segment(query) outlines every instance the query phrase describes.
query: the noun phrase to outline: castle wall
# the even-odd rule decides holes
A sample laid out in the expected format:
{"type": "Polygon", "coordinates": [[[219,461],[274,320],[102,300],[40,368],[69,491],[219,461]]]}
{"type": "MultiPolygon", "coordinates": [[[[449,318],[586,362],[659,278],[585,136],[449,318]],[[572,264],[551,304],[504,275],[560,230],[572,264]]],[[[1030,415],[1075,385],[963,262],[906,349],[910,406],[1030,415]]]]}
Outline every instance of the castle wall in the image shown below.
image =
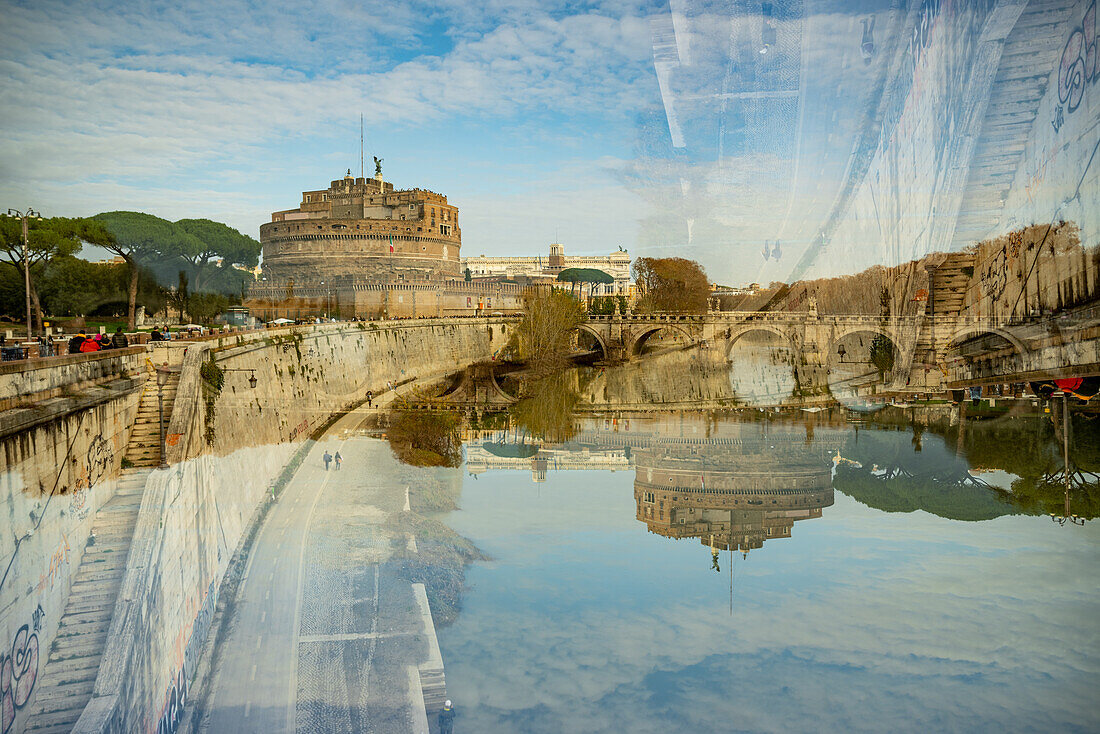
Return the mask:
{"type": "Polygon", "coordinates": [[[517,313],[523,309],[524,288],[511,284],[489,283],[469,283],[462,281],[403,283],[392,277],[388,283],[342,280],[329,287],[316,286],[300,288],[282,285],[260,284],[253,286],[245,303],[253,315],[265,321],[281,318],[306,319],[321,316],[336,318],[416,318],[450,316],[471,316],[498,312],[508,314],[517,313]]]}

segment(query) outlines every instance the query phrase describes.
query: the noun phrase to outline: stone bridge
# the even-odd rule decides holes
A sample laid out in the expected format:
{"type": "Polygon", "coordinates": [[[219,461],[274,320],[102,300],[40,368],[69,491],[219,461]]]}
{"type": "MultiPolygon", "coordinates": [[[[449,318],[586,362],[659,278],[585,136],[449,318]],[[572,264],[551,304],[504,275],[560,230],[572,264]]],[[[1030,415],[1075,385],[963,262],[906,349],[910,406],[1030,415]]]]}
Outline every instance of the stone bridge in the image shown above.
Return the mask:
{"type": "Polygon", "coordinates": [[[830,362],[835,364],[842,340],[855,334],[884,335],[893,346],[894,368],[882,380],[885,390],[930,389],[1100,373],[1100,308],[1065,312],[1044,318],[1010,322],[995,318],[960,315],[885,317],[862,315],[825,315],[814,312],[709,312],[705,314],[641,314],[592,317],[578,330],[592,336],[610,363],[628,362],[640,356],[649,340],[658,334],[677,334],[690,344],[721,350],[728,359],[739,340],[751,333],[771,333],[795,358],[795,368],[803,386],[823,386],[829,383],[830,362]]]}

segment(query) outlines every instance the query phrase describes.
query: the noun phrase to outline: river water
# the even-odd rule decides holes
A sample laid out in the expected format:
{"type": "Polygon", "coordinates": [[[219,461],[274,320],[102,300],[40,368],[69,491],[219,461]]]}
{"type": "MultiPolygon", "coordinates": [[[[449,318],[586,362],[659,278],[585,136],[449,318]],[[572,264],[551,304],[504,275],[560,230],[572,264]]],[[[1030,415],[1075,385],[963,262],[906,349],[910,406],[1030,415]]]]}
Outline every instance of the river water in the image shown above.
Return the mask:
{"type": "Polygon", "coordinates": [[[1095,691],[1100,681],[1100,528],[1094,520],[1100,496],[1100,419],[1086,406],[1075,406],[1064,423],[1060,405],[1030,399],[911,405],[668,410],[656,399],[648,412],[594,409],[582,397],[555,441],[537,437],[518,411],[488,429],[464,433],[459,509],[438,516],[486,557],[468,565],[455,614],[438,628],[449,694],[457,709],[456,732],[880,731],[1097,731],[1100,727],[1095,691]],[[1064,469],[1067,444],[1071,468],[1068,484],[1064,469]]]}

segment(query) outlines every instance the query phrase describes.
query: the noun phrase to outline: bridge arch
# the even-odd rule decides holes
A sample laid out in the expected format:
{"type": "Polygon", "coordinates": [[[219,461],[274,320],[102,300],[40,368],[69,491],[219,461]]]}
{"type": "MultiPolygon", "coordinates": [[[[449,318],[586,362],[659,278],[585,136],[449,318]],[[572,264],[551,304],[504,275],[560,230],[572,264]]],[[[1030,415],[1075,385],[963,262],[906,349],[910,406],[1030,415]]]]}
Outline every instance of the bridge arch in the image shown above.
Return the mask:
{"type": "Polygon", "coordinates": [[[607,345],[607,341],[604,334],[601,334],[599,330],[588,324],[582,323],[574,331],[581,332],[591,335],[595,340],[599,346],[603,354],[604,359],[610,358],[610,353],[607,345]]]}
{"type": "Polygon", "coordinates": [[[889,385],[907,381],[907,369],[912,344],[903,345],[897,330],[880,322],[869,320],[865,322],[838,325],[828,342],[828,348],[824,355],[825,378],[830,392],[841,403],[859,402],[866,399],[866,394],[860,391],[872,385],[889,385]],[[875,343],[880,337],[886,339],[889,345],[889,355],[876,355],[875,343]],[[852,337],[861,337],[858,347],[852,343],[852,337]],[[888,356],[889,362],[881,360],[877,356],[888,356]],[[871,340],[866,344],[862,337],[870,336],[871,340]],[[849,346],[845,350],[846,339],[849,346]]]}
{"type": "Polygon", "coordinates": [[[869,333],[888,337],[898,354],[902,351],[902,341],[896,329],[891,326],[869,321],[865,323],[858,323],[844,324],[837,327],[831,339],[830,352],[845,338],[856,334],[869,333]]]}
{"type": "Polygon", "coordinates": [[[961,343],[969,338],[988,334],[1000,337],[1009,343],[1022,355],[1027,354],[1029,350],[1022,340],[1004,328],[979,324],[966,325],[955,331],[945,344],[945,352],[957,350],[961,343]]]}
{"type": "Polygon", "coordinates": [[[698,342],[701,337],[697,334],[693,334],[681,325],[675,322],[657,322],[641,328],[636,334],[632,334],[629,342],[625,345],[627,356],[637,356],[649,338],[663,330],[670,330],[678,332],[690,343],[698,342]]]}
{"type": "Polygon", "coordinates": [[[728,327],[725,332],[719,332],[726,341],[724,352],[726,360],[729,361],[734,345],[743,337],[754,332],[760,332],[769,333],[779,337],[784,347],[789,348],[792,352],[797,353],[798,349],[797,343],[790,333],[779,326],[763,322],[748,322],[728,327]]]}

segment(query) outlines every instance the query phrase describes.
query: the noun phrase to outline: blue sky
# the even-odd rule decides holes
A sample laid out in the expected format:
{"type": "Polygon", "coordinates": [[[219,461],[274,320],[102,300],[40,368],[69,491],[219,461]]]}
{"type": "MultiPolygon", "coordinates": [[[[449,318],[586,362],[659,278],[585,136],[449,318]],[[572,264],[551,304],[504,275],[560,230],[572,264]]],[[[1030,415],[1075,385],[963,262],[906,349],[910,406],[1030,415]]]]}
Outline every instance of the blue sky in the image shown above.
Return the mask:
{"type": "Polygon", "coordinates": [[[986,3],[944,4],[919,76],[903,63],[908,17],[885,0],[609,0],[595,2],[330,0],[326,2],[10,0],[0,8],[0,206],[33,206],[50,215],[84,215],[112,209],[142,209],[168,218],[210,217],[255,236],[272,211],[296,207],[302,190],[319,188],[359,165],[359,113],[365,118],[366,155],[383,157],[385,177],[399,187],[423,187],[446,194],[461,211],[464,255],[540,254],[556,239],[571,253],[607,253],[623,245],[634,255],[678,255],[700,260],[713,280],[734,283],[788,279],[828,230],[851,254],[819,259],[809,276],[852,272],[877,263],[893,264],[951,243],[920,236],[932,218],[953,222],[954,190],[938,190],[944,172],[933,169],[915,176],[893,170],[894,160],[920,161],[945,148],[939,128],[946,99],[963,109],[980,103],[962,95],[972,56],[966,29],[981,28],[986,3]],[[939,87],[916,128],[906,127],[897,152],[875,145],[893,129],[873,118],[887,77],[900,72],[902,93],[916,76],[939,87]],[[863,53],[872,27],[874,53],[863,53]],[[875,155],[869,169],[856,163],[875,155]]]}
{"type": "Polygon", "coordinates": [[[0,197],[11,206],[28,203],[50,214],[87,214],[117,208],[148,210],[166,217],[203,216],[224,220],[254,236],[271,211],[296,206],[303,189],[321,187],[359,164],[359,114],[364,114],[367,166],[373,154],[383,157],[386,177],[398,186],[421,186],[447,194],[463,211],[467,252],[540,251],[557,235],[578,250],[610,250],[634,240],[637,201],[607,173],[631,152],[630,132],[638,109],[656,104],[646,17],[661,7],[645,3],[412,3],[350,2],[278,4],[230,1],[217,3],[38,2],[6,4],[0,42],[3,73],[0,148],[0,197]]]}

